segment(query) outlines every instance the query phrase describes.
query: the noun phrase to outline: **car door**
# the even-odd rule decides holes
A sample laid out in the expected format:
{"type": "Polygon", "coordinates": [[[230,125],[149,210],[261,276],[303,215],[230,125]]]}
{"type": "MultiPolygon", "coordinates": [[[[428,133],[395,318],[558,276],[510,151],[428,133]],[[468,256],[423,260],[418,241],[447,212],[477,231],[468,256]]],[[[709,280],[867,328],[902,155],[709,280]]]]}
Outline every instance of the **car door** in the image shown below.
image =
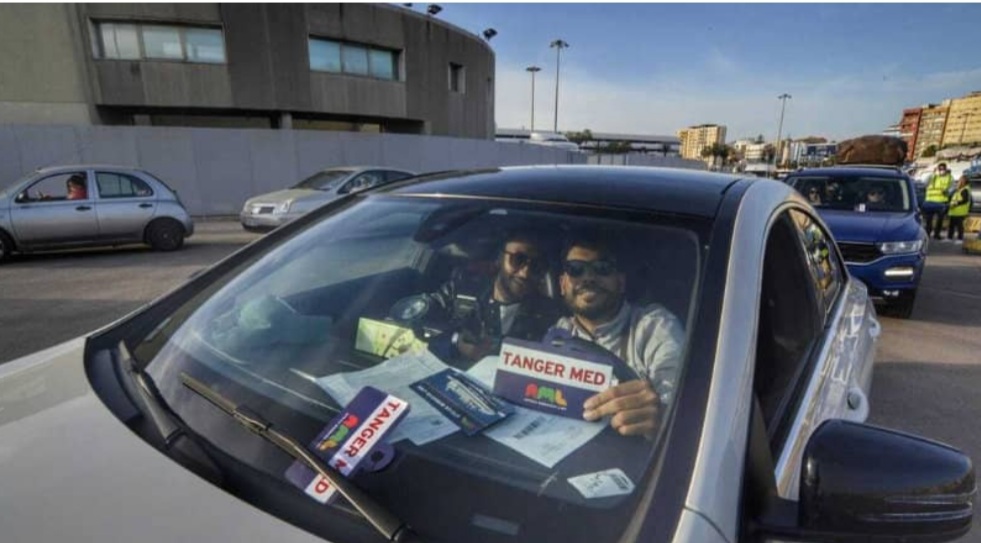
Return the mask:
{"type": "Polygon", "coordinates": [[[47,175],[37,180],[16,196],[11,208],[11,220],[16,236],[23,247],[35,247],[64,244],[76,244],[94,241],[98,238],[98,223],[95,207],[93,184],[88,171],[84,170],[76,170],[47,175]],[[84,195],[75,199],[69,199],[67,186],[69,180],[78,175],[84,180],[86,188],[84,195]]]}
{"type": "Polygon", "coordinates": [[[813,431],[825,420],[840,418],[863,422],[868,414],[868,390],[878,324],[864,286],[849,278],[830,235],[817,219],[804,209],[792,209],[784,212],[772,228],[767,244],[761,293],[754,389],[760,421],[765,429],[766,444],[772,461],[772,475],[778,494],[787,499],[797,499],[802,453],[813,431]]]}
{"type": "Polygon", "coordinates": [[[106,241],[117,240],[142,240],[145,226],[154,215],[157,204],[157,196],[148,183],[136,176],[128,173],[96,170],[95,175],[98,195],[97,210],[100,238],[106,241]]]}

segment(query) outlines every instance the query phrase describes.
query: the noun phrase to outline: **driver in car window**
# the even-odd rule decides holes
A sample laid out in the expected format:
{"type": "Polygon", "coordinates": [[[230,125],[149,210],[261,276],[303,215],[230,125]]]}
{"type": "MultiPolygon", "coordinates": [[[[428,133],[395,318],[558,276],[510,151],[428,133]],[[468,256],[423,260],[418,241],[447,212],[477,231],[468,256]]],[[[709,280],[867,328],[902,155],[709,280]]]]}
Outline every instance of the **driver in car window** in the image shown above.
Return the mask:
{"type": "Polygon", "coordinates": [[[658,304],[638,307],[625,300],[626,275],[619,269],[617,256],[608,244],[597,238],[582,237],[569,243],[563,253],[563,272],[560,278],[561,293],[572,315],[558,320],[556,327],[598,344],[619,357],[634,369],[643,378],[621,383],[594,396],[585,402],[584,419],[591,421],[610,416],[610,423],[621,435],[642,435],[651,439],[657,433],[661,406],[669,403],[675,389],[684,339],[683,324],[668,309],[658,304]]]}
{"type": "Polygon", "coordinates": [[[559,316],[560,308],[543,293],[544,275],[548,268],[542,241],[531,232],[515,231],[506,236],[498,252],[493,277],[485,277],[456,270],[452,278],[437,291],[426,296],[441,312],[452,319],[451,330],[430,341],[430,350],[446,362],[458,360],[476,361],[496,351],[502,338],[506,336],[538,341],[559,316]]]}
{"type": "Polygon", "coordinates": [[[884,187],[878,186],[872,186],[869,190],[866,196],[866,204],[869,209],[883,209],[887,206],[884,187]]]}
{"type": "Polygon", "coordinates": [[[67,200],[82,200],[87,199],[87,192],[85,179],[82,175],[76,174],[70,177],[66,182],[67,192],[67,200]]]}

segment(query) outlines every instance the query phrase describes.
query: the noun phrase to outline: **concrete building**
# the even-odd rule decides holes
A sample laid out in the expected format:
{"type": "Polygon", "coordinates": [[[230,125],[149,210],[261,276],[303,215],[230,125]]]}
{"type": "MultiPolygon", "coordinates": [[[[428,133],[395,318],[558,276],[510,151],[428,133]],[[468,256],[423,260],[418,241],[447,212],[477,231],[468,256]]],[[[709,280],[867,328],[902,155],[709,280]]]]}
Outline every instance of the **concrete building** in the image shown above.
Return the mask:
{"type": "Polygon", "coordinates": [[[950,146],[966,146],[981,145],[981,91],[975,91],[966,96],[951,100],[941,146],[945,147],[950,146]]]}
{"type": "Polygon", "coordinates": [[[907,161],[912,162],[916,157],[915,153],[920,120],[922,111],[921,107],[909,108],[903,110],[902,118],[899,124],[900,128],[900,137],[906,141],[907,145],[907,161]]]}
{"type": "Polygon", "coordinates": [[[931,104],[923,107],[921,113],[916,139],[914,155],[914,159],[920,158],[926,150],[932,146],[939,150],[942,144],[946,124],[950,107],[950,100],[946,100],[939,105],[931,104]]]}
{"type": "Polygon", "coordinates": [[[0,8],[0,124],[43,124],[295,128],[424,134],[490,139],[494,136],[495,54],[483,39],[442,21],[405,8],[381,4],[1,4],[0,8]]]}
{"type": "Polygon", "coordinates": [[[681,155],[684,158],[710,161],[712,158],[706,159],[701,156],[702,149],[710,146],[714,143],[724,143],[726,134],[726,129],[725,125],[707,124],[695,126],[684,129],[678,131],[678,137],[680,141],[681,155]]]}

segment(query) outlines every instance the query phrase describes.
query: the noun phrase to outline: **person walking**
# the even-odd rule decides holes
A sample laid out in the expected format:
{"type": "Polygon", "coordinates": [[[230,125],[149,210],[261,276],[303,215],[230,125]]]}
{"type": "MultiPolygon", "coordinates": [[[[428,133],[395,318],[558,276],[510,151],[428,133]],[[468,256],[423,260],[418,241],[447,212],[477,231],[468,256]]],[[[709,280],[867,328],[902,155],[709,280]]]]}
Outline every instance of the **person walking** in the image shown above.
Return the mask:
{"type": "Polygon", "coordinates": [[[955,230],[957,234],[957,244],[963,243],[964,227],[965,220],[969,213],[972,206],[973,200],[966,175],[963,175],[959,178],[957,186],[950,199],[948,210],[949,222],[947,239],[953,241],[955,230]]]}
{"type": "Polygon", "coordinates": [[[925,221],[925,228],[928,235],[938,240],[942,239],[942,229],[944,216],[947,210],[949,194],[953,184],[952,176],[948,170],[945,163],[939,163],[935,172],[927,183],[925,199],[921,207],[925,221]]]}

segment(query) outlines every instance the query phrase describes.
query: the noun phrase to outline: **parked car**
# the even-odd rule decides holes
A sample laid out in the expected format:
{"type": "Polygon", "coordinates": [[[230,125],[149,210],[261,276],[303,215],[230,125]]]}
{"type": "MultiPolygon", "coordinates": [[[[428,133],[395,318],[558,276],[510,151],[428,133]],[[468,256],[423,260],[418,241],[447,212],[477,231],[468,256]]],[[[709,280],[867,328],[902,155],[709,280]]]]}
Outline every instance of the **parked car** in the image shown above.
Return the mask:
{"type": "Polygon", "coordinates": [[[921,224],[918,201],[912,180],[897,167],[836,167],[808,169],[790,174],[786,182],[809,198],[831,230],[851,274],[865,283],[874,297],[887,302],[889,310],[898,317],[907,318],[911,316],[928,249],[927,235],[921,224]],[[882,201],[868,202],[872,190],[882,190],[882,201]]]}
{"type": "Polygon", "coordinates": [[[251,231],[268,231],[295,219],[323,204],[346,194],[380,186],[414,176],[412,172],[401,170],[377,167],[351,167],[347,168],[334,168],[320,171],[289,188],[253,197],[245,202],[240,217],[244,229],[251,231]]]}
{"type": "MultiPolygon", "coordinates": [[[[864,284],[850,276],[823,220],[796,192],[782,183],[686,170],[586,166],[489,169],[424,176],[338,199],[253,242],[153,303],[91,335],[0,366],[0,499],[4,541],[254,541],[347,543],[377,541],[666,541],[712,543],[777,540],[942,541],[961,536],[970,529],[975,482],[971,459],[947,445],[865,424],[879,323],[864,284]],[[632,304],[676,317],[681,348],[665,355],[676,368],[660,401],[658,431],[650,438],[620,435],[605,419],[592,423],[515,407],[508,419],[468,436],[406,384],[452,367],[489,386],[501,375],[501,358],[493,353],[475,364],[439,359],[433,346],[456,328],[431,316],[417,298],[459,277],[496,279],[507,231],[535,232],[543,252],[511,264],[556,305],[581,276],[584,296],[598,296],[609,283],[632,304]],[[351,396],[369,385],[410,403],[387,452],[350,445],[367,456],[370,467],[344,478],[318,455],[358,423],[339,416],[351,396]],[[621,257],[575,268],[558,247],[578,234],[599,238],[621,257]],[[345,497],[325,504],[315,498],[333,487],[345,497]],[[327,435],[335,417],[348,426],[327,435]],[[305,473],[312,478],[308,486],[293,484],[305,473]]],[[[476,298],[459,289],[452,305],[464,312],[476,298]]],[[[625,356],[593,346],[593,361],[625,356]]]]}
{"type": "Polygon", "coordinates": [[[71,165],[39,169],[0,191],[0,263],[14,253],[63,248],[145,243],[157,250],[168,251],[179,249],[194,232],[194,223],[176,193],[161,180],[145,170],[119,166],[85,165],[71,165]]]}

